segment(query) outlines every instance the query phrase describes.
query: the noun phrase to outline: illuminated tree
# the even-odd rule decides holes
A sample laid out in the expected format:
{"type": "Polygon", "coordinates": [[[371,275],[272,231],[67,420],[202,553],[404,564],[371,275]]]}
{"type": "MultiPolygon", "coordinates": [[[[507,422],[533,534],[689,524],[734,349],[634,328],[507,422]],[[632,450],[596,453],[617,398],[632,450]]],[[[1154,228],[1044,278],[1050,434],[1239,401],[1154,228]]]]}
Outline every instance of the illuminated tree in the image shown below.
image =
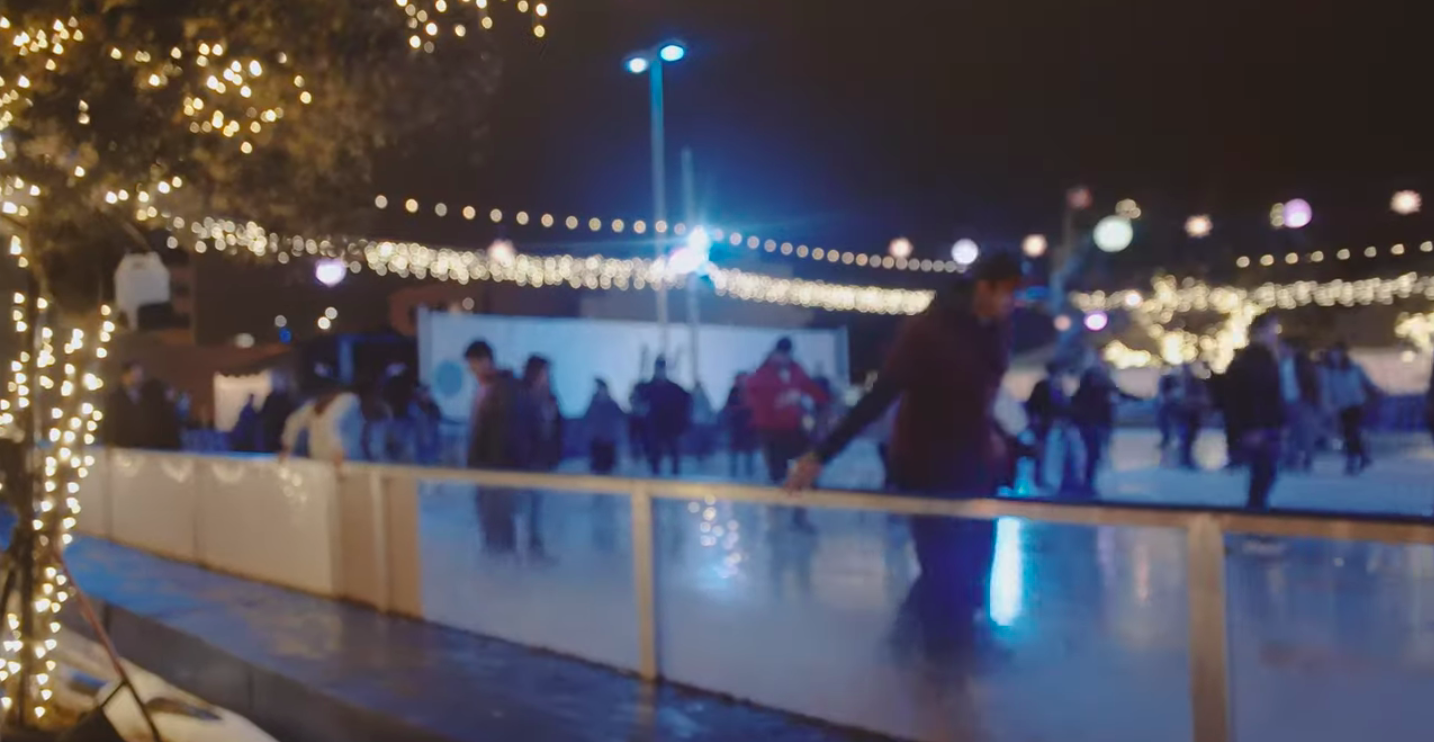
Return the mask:
{"type": "MultiPolygon", "coordinates": [[[[27,275],[28,291],[15,294],[12,315],[23,351],[12,364],[7,397],[0,400],[0,424],[13,446],[6,487],[19,521],[6,557],[5,586],[10,634],[1,671],[8,724],[46,724],[59,608],[71,594],[60,555],[79,507],[73,496],[93,459],[86,455],[102,414],[88,398],[101,384],[93,370],[113,329],[106,308],[95,314],[107,277],[122,253],[164,243],[186,247],[178,215],[215,214],[297,233],[358,232],[371,208],[373,163],[379,158],[401,158],[413,142],[438,138],[459,152],[477,152],[486,108],[499,68],[484,32],[494,26],[486,0],[10,0],[0,7],[0,240],[27,275]]],[[[537,38],[545,35],[546,4],[517,0],[537,38]]]]}

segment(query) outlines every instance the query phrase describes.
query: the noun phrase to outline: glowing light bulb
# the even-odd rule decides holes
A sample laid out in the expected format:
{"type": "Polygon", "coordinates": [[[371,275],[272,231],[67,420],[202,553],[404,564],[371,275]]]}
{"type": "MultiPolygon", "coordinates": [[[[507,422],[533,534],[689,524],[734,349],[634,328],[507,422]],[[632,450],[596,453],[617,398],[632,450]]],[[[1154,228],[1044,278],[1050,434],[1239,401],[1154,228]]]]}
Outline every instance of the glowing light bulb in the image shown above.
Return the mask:
{"type": "Polygon", "coordinates": [[[975,262],[979,258],[980,252],[979,246],[972,240],[963,238],[954,244],[951,251],[952,259],[961,267],[969,266],[975,262]]]}
{"type": "Polygon", "coordinates": [[[1109,216],[1101,220],[1094,229],[1093,238],[1096,246],[1103,251],[1111,253],[1119,252],[1127,248],[1133,240],[1133,227],[1130,221],[1126,218],[1118,216],[1109,216]]]}
{"type": "Polygon", "coordinates": [[[1417,213],[1422,209],[1422,197],[1418,192],[1411,190],[1403,190],[1394,194],[1391,200],[1391,210],[1400,215],[1409,215],[1417,213]]]}
{"type": "Polygon", "coordinates": [[[1300,229],[1308,225],[1312,220],[1312,208],[1306,200],[1296,198],[1285,203],[1283,208],[1284,226],[1291,229],[1300,229]]]}

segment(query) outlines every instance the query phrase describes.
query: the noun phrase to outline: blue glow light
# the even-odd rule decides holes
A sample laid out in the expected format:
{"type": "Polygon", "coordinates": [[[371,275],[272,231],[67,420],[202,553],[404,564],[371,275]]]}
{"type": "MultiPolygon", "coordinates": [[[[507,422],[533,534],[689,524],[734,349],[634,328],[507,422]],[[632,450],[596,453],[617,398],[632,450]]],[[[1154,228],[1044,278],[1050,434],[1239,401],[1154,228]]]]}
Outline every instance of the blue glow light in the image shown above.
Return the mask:
{"type": "Polygon", "coordinates": [[[705,228],[698,227],[692,231],[687,240],[687,247],[691,250],[705,262],[709,259],[713,240],[705,228]]]}
{"type": "Polygon", "coordinates": [[[671,63],[679,61],[685,57],[686,51],[684,47],[679,44],[671,43],[662,47],[659,53],[660,58],[665,62],[671,63]]]}
{"type": "Polygon", "coordinates": [[[1012,518],[998,518],[996,525],[996,536],[995,555],[989,582],[988,613],[990,620],[999,627],[1011,628],[1022,615],[1024,607],[1024,554],[1021,522],[1012,518]]]}
{"type": "Polygon", "coordinates": [[[677,275],[684,275],[697,271],[703,270],[709,262],[712,243],[712,239],[705,228],[699,227],[691,232],[687,239],[686,245],[673,252],[669,262],[669,268],[677,275]]]}
{"type": "Polygon", "coordinates": [[[635,56],[627,60],[626,65],[627,70],[633,74],[641,74],[647,71],[650,67],[650,63],[648,59],[640,56],[635,56]]]}

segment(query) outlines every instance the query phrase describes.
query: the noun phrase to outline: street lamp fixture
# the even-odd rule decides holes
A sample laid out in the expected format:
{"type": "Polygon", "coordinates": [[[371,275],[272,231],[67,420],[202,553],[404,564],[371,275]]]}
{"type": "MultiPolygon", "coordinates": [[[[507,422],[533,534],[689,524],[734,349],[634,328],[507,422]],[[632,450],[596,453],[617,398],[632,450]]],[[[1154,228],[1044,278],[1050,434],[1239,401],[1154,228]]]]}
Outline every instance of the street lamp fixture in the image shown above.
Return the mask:
{"type": "Polygon", "coordinates": [[[668,63],[673,63],[679,61],[685,57],[686,51],[685,47],[679,43],[669,43],[662,46],[659,51],[658,55],[663,62],[668,63]]]}
{"type": "Polygon", "coordinates": [[[650,69],[651,64],[647,58],[642,56],[633,56],[628,59],[625,64],[626,69],[632,74],[638,75],[646,72],[650,69]]]}

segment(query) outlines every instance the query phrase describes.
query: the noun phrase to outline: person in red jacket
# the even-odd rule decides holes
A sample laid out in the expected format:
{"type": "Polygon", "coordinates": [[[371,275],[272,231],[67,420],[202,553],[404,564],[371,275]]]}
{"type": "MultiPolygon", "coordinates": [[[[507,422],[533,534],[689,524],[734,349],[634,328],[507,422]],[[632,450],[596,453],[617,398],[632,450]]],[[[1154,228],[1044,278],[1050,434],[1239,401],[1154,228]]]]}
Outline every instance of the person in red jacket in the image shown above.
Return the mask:
{"type": "MultiPolygon", "coordinates": [[[[827,391],[809,377],[801,366],[792,358],[793,344],[790,338],[782,337],[762,365],[748,377],[744,392],[747,406],[751,413],[751,424],[760,442],[771,482],[778,485],[786,480],[791,463],[809,449],[810,442],[805,426],[806,409],[803,402],[809,398],[819,405],[830,400],[827,391]]],[[[793,524],[800,528],[809,528],[805,509],[797,509],[793,524]]]]}

